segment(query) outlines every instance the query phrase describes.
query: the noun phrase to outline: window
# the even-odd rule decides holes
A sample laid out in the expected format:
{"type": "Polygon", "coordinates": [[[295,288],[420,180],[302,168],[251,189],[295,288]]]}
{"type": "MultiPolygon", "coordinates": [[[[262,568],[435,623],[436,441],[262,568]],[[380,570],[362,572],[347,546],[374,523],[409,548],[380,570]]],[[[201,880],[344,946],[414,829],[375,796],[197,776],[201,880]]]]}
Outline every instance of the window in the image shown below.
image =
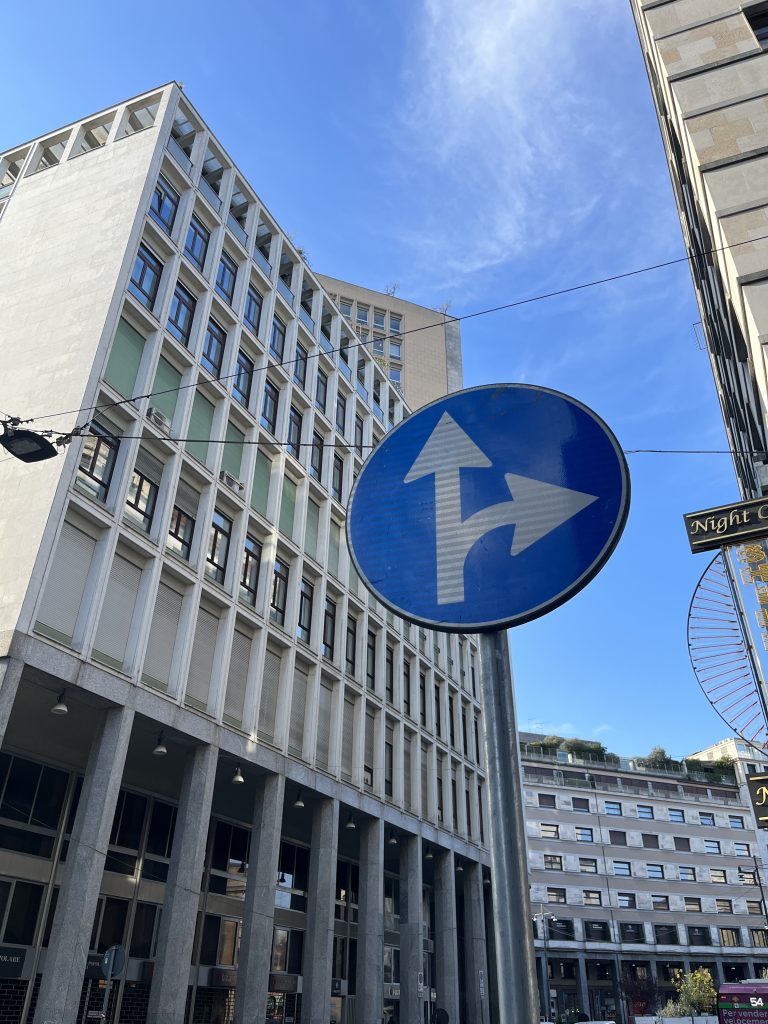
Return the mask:
{"type": "Polygon", "coordinates": [[[547,887],[547,902],[551,903],[566,904],[566,892],[565,888],[555,887],[547,887]]]}
{"type": "Polygon", "coordinates": [[[302,415],[295,407],[291,406],[289,413],[288,426],[288,434],[286,448],[287,452],[298,459],[300,451],[301,438],[303,419],[302,415]]]}
{"type": "Polygon", "coordinates": [[[288,565],[276,558],[274,569],[272,592],[270,604],[270,619],[280,625],[284,625],[285,617],[289,571],[288,565]]]}
{"type": "Polygon", "coordinates": [[[202,365],[215,377],[219,376],[221,369],[226,341],[226,332],[215,320],[210,319],[207,326],[201,361],[202,365]]]}
{"type": "Polygon", "coordinates": [[[668,814],[670,822],[683,823],[685,822],[685,815],[683,809],[670,808],[668,814]]]}
{"type": "Polygon", "coordinates": [[[623,831],[609,830],[609,841],[611,845],[615,845],[626,846],[627,844],[626,832],[623,831]]]}
{"type": "Polygon", "coordinates": [[[622,815],[622,806],[620,802],[612,801],[605,801],[605,812],[607,815],[620,816],[622,815]]]}
{"type": "Polygon", "coordinates": [[[249,285],[246,295],[243,317],[247,326],[251,328],[254,334],[258,334],[263,303],[263,296],[253,285],[249,285]]]}
{"type": "Polygon", "coordinates": [[[652,805],[637,804],[637,812],[638,818],[649,820],[654,818],[654,811],[652,805]]]}
{"type": "Polygon", "coordinates": [[[562,871],[563,864],[562,860],[562,856],[556,855],[544,854],[544,866],[545,870],[551,870],[562,871]]]}
{"type": "Polygon", "coordinates": [[[738,928],[720,928],[719,931],[721,945],[727,947],[735,947],[740,945],[740,936],[738,928]]]}
{"type": "Polygon", "coordinates": [[[301,344],[297,342],[294,366],[294,381],[303,389],[305,388],[307,372],[307,366],[308,356],[307,349],[301,344]]]}
{"type": "Polygon", "coordinates": [[[373,327],[382,330],[386,329],[385,328],[385,311],[374,309],[373,322],[373,327]]]}
{"type": "Polygon", "coordinates": [[[746,900],[747,913],[751,915],[762,915],[762,906],[761,901],[746,900]]]}
{"type": "Polygon", "coordinates": [[[721,850],[720,846],[720,842],[716,840],[704,840],[704,852],[708,854],[720,854],[721,850]]]}
{"type": "Polygon", "coordinates": [[[299,601],[299,609],[297,633],[298,638],[306,643],[310,643],[314,590],[314,585],[305,579],[302,579],[301,583],[299,601]]]}
{"type": "Polygon", "coordinates": [[[322,369],[318,368],[316,382],[315,401],[315,405],[324,415],[326,410],[327,400],[328,378],[326,374],[322,369]]]}
{"type": "Polygon", "coordinates": [[[610,936],[608,922],[600,921],[584,921],[584,936],[586,941],[610,941],[610,936]]]}
{"type": "Polygon", "coordinates": [[[141,243],[136,257],[128,289],[135,298],[148,308],[152,309],[156,299],[163,267],[163,265],[147,246],[141,243]]]}
{"type": "Polygon", "coordinates": [[[435,731],[438,737],[442,736],[441,715],[440,688],[439,684],[435,684],[433,693],[434,697],[434,719],[435,731]]]}
{"type": "Polygon", "coordinates": [[[387,701],[392,704],[394,700],[394,649],[388,644],[385,651],[385,696],[387,701]]]}
{"type": "Polygon", "coordinates": [[[634,893],[620,892],[617,895],[617,903],[619,908],[626,909],[636,909],[636,898],[634,893]]]}
{"type": "Polygon", "coordinates": [[[695,868],[687,866],[679,866],[679,877],[681,881],[687,881],[696,882],[696,872],[695,868]]]}
{"type": "Polygon", "coordinates": [[[734,842],[734,852],[735,856],[744,857],[750,857],[750,847],[748,843],[734,842]]]}
{"type": "Polygon", "coordinates": [[[659,864],[647,864],[647,877],[653,879],[663,879],[664,877],[663,865],[659,864]]]}
{"type": "Polygon", "coordinates": [[[389,352],[390,358],[400,360],[402,347],[400,342],[390,341],[389,348],[389,352]]]}
{"type": "Polygon", "coordinates": [[[763,948],[768,947],[768,930],[760,928],[762,929],[750,929],[750,934],[753,947],[759,947],[763,948]]]}
{"type": "Polygon", "coordinates": [[[343,458],[339,455],[334,453],[332,471],[331,494],[337,501],[342,502],[343,475],[343,458]]]}
{"type": "Polygon", "coordinates": [[[577,842],[593,843],[593,829],[590,827],[586,827],[576,826],[575,831],[575,837],[577,842]]]}
{"type": "Polygon", "coordinates": [[[126,516],[144,531],[149,532],[151,526],[157,499],[159,479],[162,471],[160,464],[145,452],[140,449],[129,486],[125,510],[126,516]]]}
{"type": "Polygon", "coordinates": [[[251,535],[247,533],[245,541],[240,593],[242,600],[254,607],[256,603],[262,550],[262,544],[251,535]]]}
{"type": "Polygon", "coordinates": [[[280,362],[283,358],[285,345],[286,331],[286,326],[276,315],[273,320],[270,338],[269,351],[272,356],[280,362]]]}
{"type": "Polygon", "coordinates": [[[342,315],[351,320],[352,310],[352,301],[344,298],[339,298],[339,308],[342,315]]]}
{"type": "Polygon", "coordinates": [[[732,913],[733,911],[732,900],[724,898],[716,900],[716,913],[732,913]]]}
{"type": "Polygon", "coordinates": [[[324,441],[322,436],[318,431],[313,432],[310,456],[310,475],[319,481],[322,481],[322,473],[323,451],[324,441]]]}
{"type": "Polygon", "coordinates": [[[559,830],[559,825],[552,823],[540,823],[540,830],[541,838],[546,839],[560,839],[559,830]]]}
{"type": "Polygon", "coordinates": [[[583,904],[589,906],[602,906],[602,893],[598,890],[585,889],[583,892],[583,904]]]}
{"type": "Polygon", "coordinates": [[[656,849],[660,848],[659,838],[658,835],[652,834],[642,834],[642,843],[644,848],[656,849]]]}
{"type": "Polygon", "coordinates": [[[699,816],[701,825],[710,826],[715,826],[715,818],[713,813],[704,812],[700,812],[699,816]]]}
{"type": "Polygon", "coordinates": [[[619,929],[620,938],[623,943],[644,943],[646,940],[644,927],[642,923],[628,922],[620,922],[619,929]]]}
{"type": "Polygon", "coordinates": [[[195,521],[192,515],[182,510],[178,505],[174,505],[172,512],[167,543],[168,548],[186,560],[190,558],[192,540],[194,531],[195,521]]]}
{"type": "Polygon", "coordinates": [[[745,828],[744,819],[742,816],[734,815],[728,815],[729,827],[733,829],[737,829],[742,830],[745,828]]]}
{"type": "Polygon", "coordinates": [[[254,362],[241,350],[239,350],[236,365],[232,391],[233,395],[239,403],[246,407],[250,399],[254,370],[254,362]]]}
{"type": "Polygon", "coordinates": [[[369,321],[369,308],[358,304],[357,308],[357,312],[356,319],[358,324],[362,324],[367,325],[369,321]]]}
{"type": "Polygon", "coordinates": [[[632,875],[630,862],[624,861],[614,861],[613,863],[614,869],[614,875],[628,877],[632,875]]]}
{"type": "Polygon", "coordinates": [[[402,696],[403,709],[403,713],[410,718],[411,712],[410,696],[411,678],[411,668],[409,660],[403,660],[403,667],[402,696]]]}
{"type": "Polygon", "coordinates": [[[348,674],[354,677],[356,669],[357,626],[357,621],[354,616],[348,615],[347,620],[345,647],[345,667],[348,674]]]}
{"type": "Polygon", "coordinates": [[[590,873],[597,874],[597,860],[593,858],[579,858],[579,870],[583,873],[590,873]]]}
{"type": "Polygon", "coordinates": [[[419,678],[420,717],[420,723],[422,726],[426,726],[427,719],[426,714],[426,677],[424,673],[420,673],[419,678]]]}
{"type": "Polygon", "coordinates": [[[379,335],[374,335],[373,342],[373,352],[383,356],[385,351],[384,344],[384,340],[383,336],[379,335]]]}
{"type": "Polygon", "coordinates": [[[80,461],[77,480],[78,488],[102,502],[106,500],[113,473],[120,441],[104,427],[95,421],[90,427],[90,433],[86,438],[80,461]]]}
{"type": "Polygon", "coordinates": [[[227,252],[223,250],[218,267],[215,284],[215,291],[231,305],[233,299],[237,272],[237,265],[227,252]]]}
{"type": "Polygon", "coordinates": [[[355,417],[354,441],[356,453],[360,456],[364,455],[363,454],[364,421],[361,416],[357,415],[355,417]]]}
{"type": "Polygon", "coordinates": [[[686,912],[701,912],[702,908],[702,902],[700,898],[686,896],[684,899],[684,908],[686,912]]]}
{"type": "Polygon", "coordinates": [[[186,347],[189,343],[196,304],[195,297],[178,281],[172,299],[167,327],[169,332],[186,347]]]}
{"type": "Polygon", "coordinates": [[[267,429],[274,435],[276,426],[278,408],[279,392],[277,387],[268,379],[265,384],[260,421],[261,425],[267,429]]]}
{"type": "Polygon", "coordinates": [[[179,195],[164,177],[160,175],[154,190],[149,211],[151,216],[163,229],[170,236],[179,204],[179,195]]]}
{"type": "Polygon", "coordinates": [[[210,233],[197,217],[193,215],[189,226],[185,243],[185,253],[193,264],[202,272],[210,238],[210,233]]]}
{"type": "Polygon", "coordinates": [[[580,812],[589,812],[589,798],[573,797],[572,800],[572,810],[580,812]]]}
{"type": "Polygon", "coordinates": [[[376,640],[376,634],[369,630],[367,634],[366,653],[366,686],[375,692],[376,640]]]}
{"type": "Polygon", "coordinates": [[[763,6],[752,6],[746,8],[743,12],[748,21],[758,43],[765,47],[768,43],[768,10],[763,6]]]}
{"type": "Polygon", "coordinates": [[[710,929],[705,926],[692,926],[687,928],[688,936],[688,944],[694,946],[711,946],[712,942],[710,929]]]}
{"type": "Polygon", "coordinates": [[[669,897],[665,895],[655,894],[651,896],[652,909],[656,911],[669,911],[669,897]]]}
{"type": "Polygon", "coordinates": [[[727,880],[726,875],[726,871],[723,869],[710,869],[710,881],[714,884],[726,884],[727,880]]]}
{"type": "Polygon", "coordinates": [[[335,419],[335,424],[340,433],[344,433],[346,422],[346,412],[347,404],[345,396],[339,393],[337,396],[335,419]]]}
{"type": "Polygon", "coordinates": [[[690,852],[690,839],[686,837],[674,837],[674,846],[675,850],[686,852],[690,852]]]}
{"type": "Polygon", "coordinates": [[[206,560],[206,573],[221,584],[224,580],[232,529],[232,521],[222,514],[219,510],[215,509],[213,514],[209,537],[208,550],[206,560]]]}
{"type": "Polygon", "coordinates": [[[388,372],[388,376],[390,381],[397,383],[401,381],[402,377],[402,373],[401,369],[390,366],[388,372]]]}
{"type": "Polygon", "coordinates": [[[538,796],[538,806],[541,807],[554,809],[556,806],[556,798],[554,794],[540,794],[538,796]]]}
{"type": "Polygon", "coordinates": [[[401,332],[402,319],[400,315],[390,314],[390,332],[393,334],[400,334],[401,332]]]}
{"type": "Polygon", "coordinates": [[[757,884],[755,871],[739,868],[739,879],[742,885],[755,885],[757,884]]]}
{"type": "Polygon", "coordinates": [[[670,924],[655,924],[654,929],[655,943],[663,945],[675,945],[679,944],[679,935],[676,925],[670,924]]]}
{"type": "Polygon", "coordinates": [[[336,611],[337,611],[336,602],[329,597],[326,597],[324,613],[323,634],[323,641],[322,652],[323,656],[332,661],[334,657],[335,651],[336,611]]]}

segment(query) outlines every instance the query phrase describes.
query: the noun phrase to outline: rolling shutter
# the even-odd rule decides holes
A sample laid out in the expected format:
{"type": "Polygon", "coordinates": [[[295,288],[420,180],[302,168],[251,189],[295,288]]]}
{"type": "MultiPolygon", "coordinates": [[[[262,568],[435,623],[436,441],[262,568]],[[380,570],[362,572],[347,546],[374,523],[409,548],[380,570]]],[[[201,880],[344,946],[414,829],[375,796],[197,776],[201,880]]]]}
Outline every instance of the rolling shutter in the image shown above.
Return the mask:
{"type": "Polygon", "coordinates": [[[412,807],[411,784],[411,756],[412,738],[406,734],[404,743],[403,756],[403,787],[404,805],[409,811],[412,807]]]}
{"type": "Polygon", "coordinates": [[[252,643],[251,638],[241,631],[235,629],[233,638],[225,698],[223,717],[228,724],[238,727],[242,725],[248,672],[252,643]]]}
{"type": "Polygon", "coordinates": [[[305,535],[305,551],[312,558],[317,559],[320,509],[318,505],[310,498],[307,504],[307,509],[305,535]]]}
{"type": "Polygon", "coordinates": [[[302,757],[305,718],[308,684],[307,672],[297,665],[294,671],[294,679],[290,713],[288,748],[289,752],[299,757],[302,757]]]}
{"type": "Polygon", "coordinates": [[[93,655],[95,659],[120,670],[123,666],[142,573],[142,569],[116,553],[111,568],[104,601],[94,643],[93,655]]]}
{"type": "Polygon", "coordinates": [[[182,595],[161,582],[158,589],[145,659],[142,680],[147,684],[166,691],[169,686],[173,659],[182,606],[182,595]]]}
{"type": "Polygon", "coordinates": [[[94,539],[66,521],[62,528],[41,604],[36,628],[41,632],[65,643],[71,643],[96,544],[94,539]]]}
{"type": "Polygon", "coordinates": [[[283,481],[283,486],[282,497],[279,520],[279,530],[289,538],[293,539],[296,503],[297,486],[295,482],[286,476],[283,481]]]}
{"type": "Polygon", "coordinates": [[[258,724],[258,736],[274,743],[275,723],[279,688],[281,656],[268,649],[265,654],[258,724]]]}
{"type": "Polygon", "coordinates": [[[333,693],[332,687],[325,682],[321,682],[319,696],[316,754],[316,763],[320,768],[328,769],[330,752],[332,699],[333,693]]]}
{"type": "Polygon", "coordinates": [[[207,710],[219,622],[219,618],[215,616],[201,607],[199,610],[193,643],[185,695],[185,703],[202,710],[207,710]]]}
{"type": "Polygon", "coordinates": [[[364,750],[364,767],[366,770],[364,780],[365,788],[372,789],[373,785],[374,749],[374,741],[375,713],[370,706],[366,706],[365,721],[364,750]]]}
{"type": "Polygon", "coordinates": [[[428,817],[429,813],[428,788],[428,759],[427,750],[422,744],[421,751],[421,807],[420,811],[422,817],[428,817]]]}
{"type": "Polygon", "coordinates": [[[341,773],[343,780],[352,782],[354,727],[355,703],[353,698],[345,697],[344,702],[342,728],[341,773]]]}

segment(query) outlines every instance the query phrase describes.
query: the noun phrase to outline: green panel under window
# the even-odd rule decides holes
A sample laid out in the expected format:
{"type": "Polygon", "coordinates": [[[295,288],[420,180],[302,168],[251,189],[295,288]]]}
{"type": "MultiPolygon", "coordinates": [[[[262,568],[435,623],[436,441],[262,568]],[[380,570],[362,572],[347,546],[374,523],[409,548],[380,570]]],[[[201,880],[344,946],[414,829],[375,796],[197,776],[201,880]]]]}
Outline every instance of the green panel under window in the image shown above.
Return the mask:
{"type": "Polygon", "coordinates": [[[229,421],[225,435],[228,443],[223,446],[223,450],[221,468],[231,474],[238,479],[240,479],[241,467],[243,450],[244,434],[229,421]]]}
{"type": "Polygon", "coordinates": [[[339,572],[340,531],[340,525],[331,520],[330,524],[328,568],[332,575],[338,578],[339,572]]]}
{"type": "Polygon", "coordinates": [[[349,588],[352,593],[359,596],[359,590],[360,578],[353,564],[350,559],[349,568],[349,588]]]}
{"type": "Polygon", "coordinates": [[[187,451],[201,462],[205,463],[207,458],[214,413],[214,407],[200,392],[196,392],[193,405],[187,436],[193,440],[188,440],[186,444],[187,451]]]}
{"type": "Polygon", "coordinates": [[[165,359],[160,357],[158,364],[149,405],[159,410],[170,420],[174,418],[178,394],[177,389],[181,382],[181,373],[165,359]]]}
{"type": "Polygon", "coordinates": [[[104,375],[106,381],[114,387],[123,397],[129,397],[133,395],[139,367],[144,349],[145,339],[128,322],[121,318],[119,322],[104,375]]]}
{"type": "Polygon", "coordinates": [[[267,515],[268,501],[272,465],[270,459],[260,450],[256,456],[251,499],[251,506],[258,512],[265,516],[267,515]]]}
{"type": "Polygon", "coordinates": [[[292,539],[294,526],[297,485],[289,478],[285,477],[283,481],[283,487],[279,523],[279,530],[287,536],[292,539]]]}
{"type": "Polygon", "coordinates": [[[308,502],[307,511],[305,535],[305,550],[308,555],[316,559],[317,557],[320,508],[311,498],[308,502]]]}

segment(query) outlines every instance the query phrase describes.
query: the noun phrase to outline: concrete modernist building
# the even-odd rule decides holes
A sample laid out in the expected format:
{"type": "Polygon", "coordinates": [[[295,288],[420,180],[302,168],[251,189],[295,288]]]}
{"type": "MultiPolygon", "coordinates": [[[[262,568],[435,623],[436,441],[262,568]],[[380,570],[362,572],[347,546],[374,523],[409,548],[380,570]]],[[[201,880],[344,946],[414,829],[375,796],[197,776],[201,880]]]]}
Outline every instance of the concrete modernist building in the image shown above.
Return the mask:
{"type": "Polygon", "coordinates": [[[349,325],[353,326],[359,340],[369,345],[376,362],[410,408],[415,409],[450,392],[462,389],[462,368],[460,322],[443,312],[426,308],[399,298],[392,294],[378,292],[319,274],[318,281],[331,296],[349,325]]]}
{"type": "Polygon", "coordinates": [[[764,347],[768,339],[768,52],[768,5],[744,0],[631,0],[667,155],[721,407],[743,497],[758,497],[768,490],[768,377],[764,347]]]}
{"type": "Polygon", "coordinates": [[[485,785],[473,638],[423,631],[390,614],[368,596],[352,568],[344,541],[345,500],[366,453],[408,410],[367,348],[356,349],[354,372],[347,359],[353,328],[181,91],[171,83],[0,155],[0,336],[4,347],[0,408],[74,438],[56,459],[34,465],[0,459],[0,1023],[72,1024],[102,1007],[98,954],[123,944],[128,964],[108,994],[110,1021],[180,1024],[184,1022],[423,1023],[439,1004],[453,1021],[487,1024],[485,785]]]}
{"type": "Polygon", "coordinates": [[[530,877],[540,989],[556,1013],[578,1006],[593,1018],[628,1022],[649,978],[657,984],[662,1000],[673,995],[672,972],[706,965],[717,982],[757,976],[768,964],[768,923],[762,898],[754,858],[759,853],[751,808],[734,775],[646,767],[638,760],[593,761],[540,744],[544,737],[523,734],[522,750],[530,877]],[[548,966],[548,981],[542,973],[545,961],[548,966]]]}

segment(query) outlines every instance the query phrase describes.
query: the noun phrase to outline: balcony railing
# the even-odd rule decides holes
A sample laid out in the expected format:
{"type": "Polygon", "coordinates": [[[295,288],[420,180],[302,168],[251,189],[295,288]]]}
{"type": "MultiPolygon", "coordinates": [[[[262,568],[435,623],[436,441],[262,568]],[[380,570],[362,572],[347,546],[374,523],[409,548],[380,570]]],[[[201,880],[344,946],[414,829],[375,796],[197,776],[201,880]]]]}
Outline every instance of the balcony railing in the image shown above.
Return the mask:
{"type": "Polygon", "coordinates": [[[227,220],[228,227],[246,249],[248,245],[248,235],[232,213],[230,213],[227,220]]]}
{"type": "Polygon", "coordinates": [[[277,285],[277,289],[279,293],[293,310],[295,298],[294,294],[290,288],[282,278],[278,278],[277,285]]]}
{"type": "Polygon", "coordinates": [[[374,401],[372,404],[374,415],[384,424],[384,414],[382,409],[379,404],[374,401]]]}
{"type": "Polygon", "coordinates": [[[0,186],[0,199],[1,199],[8,195],[12,189],[14,184],[15,183],[11,182],[5,185],[0,186]]]}
{"type": "Polygon", "coordinates": [[[170,137],[167,144],[167,148],[177,162],[187,174],[191,174],[192,167],[192,163],[190,159],[173,137],[170,137]]]}
{"type": "Polygon", "coordinates": [[[361,381],[357,380],[356,385],[356,390],[358,394],[363,400],[368,401],[368,391],[364,385],[361,381]]]}
{"type": "Polygon", "coordinates": [[[349,382],[352,378],[352,373],[351,369],[342,357],[339,362],[339,366],[342,373],[349,382]]]}
{"type": "Polygon", "coordinates": [[[220,211],[222,203],[221,199],[207,180],[203,177],[202,177],[199,184],[200,190],[205,197],[217,213],[220,211]]]}
{"type": "Polygon", "coordinates": [[[315,323],[309,312],[308,312],[302,304],[299,309],[299,315],[300,319],[313,335],[315,331],[315,323]]]}
{"type": "Polygon", "coordinates": [[[333,356],[334,352],[333,346],[331,342],[330,338],[321,328],[320,337],[320,344],[322,349],[329,355],[333,356]]]}
{"type": "Polygon", "coordinates": [[[271,278],[272,270],[272,266],[259,247],[257,246],[254,250],[253,257],[255,262],[264,272],[267,276],[271,278]]]}

